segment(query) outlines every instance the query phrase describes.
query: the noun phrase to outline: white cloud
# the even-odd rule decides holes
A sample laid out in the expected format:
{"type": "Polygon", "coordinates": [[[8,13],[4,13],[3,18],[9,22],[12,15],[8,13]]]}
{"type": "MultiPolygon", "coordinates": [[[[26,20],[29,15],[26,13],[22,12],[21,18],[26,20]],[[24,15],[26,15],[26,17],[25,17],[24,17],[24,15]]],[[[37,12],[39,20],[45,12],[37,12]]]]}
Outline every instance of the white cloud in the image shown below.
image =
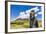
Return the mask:
{"type": "Polygon", "coordinates": [[[38,12],[38,14],[42,14],[42,12],[38,12]]]}
{"type": "Polygon", "coordinates": [[[41,12],[37,12],[39,13],[35,14],[35,16],[39,16],[36,14],[40,14],[39,15],[43,13],[41,12]]]}
{"type": "Polygon", "coordinates": [[[39,11],[38,7],[36,7],[31,9],[30,9],[26,11],[26,13],[30,13],[33,9],[35,12],[39,11]]]}
{"type": "Polygon", "coordinates": [[[20,12],[20,16],[24,15],[26,13],[24,12],[20,12]]]}
{"type": "MultiPolygon", "coordinates": [[[[36,7],[31,9],[30,9],[24,12],[20,12],[20,15],[15,19],[21,18],[21,19],[25,18],[29,18],[29,14],[31,11],[32,10],[36,11],[35,12],[39,11],[38,7],[36,7]]],[[[37,15],[38,14],[34,15],[37,16],[37,15]]]]}
{"type": "Polygon", "coordinates": [[[12,21],[17,20],[14,18],[9,21],[12,21]]]}
{"type": "Polygon", "coordinates": [[[35,14],[35,18],[37,15],[38,14],[35,14]]]}
{"type": "Polygon", "coordinates": [[[29,18],[29,14],[28,14],[25,12],[20,12],[20,15],[15,19],[22,18],[20,19],[29,18]]]}

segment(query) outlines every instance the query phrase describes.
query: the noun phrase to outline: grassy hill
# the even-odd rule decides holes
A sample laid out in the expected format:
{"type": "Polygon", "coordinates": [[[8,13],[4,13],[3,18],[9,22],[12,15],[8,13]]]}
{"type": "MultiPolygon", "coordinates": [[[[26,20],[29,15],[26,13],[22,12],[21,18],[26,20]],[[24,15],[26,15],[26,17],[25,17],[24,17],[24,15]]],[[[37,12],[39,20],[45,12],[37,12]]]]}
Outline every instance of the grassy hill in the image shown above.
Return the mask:
{"type": "Polygon", "coordinates": [[[13,22],[11,22],[11,28],[15,28],[13,29],[18,28],[29,28],[29,20],[17,20],[13,22]]]}
{"type": "Polygon", "coordinates": [[[38,20],[38,26],[41,27],[42,27],[42,21],[40,20],[38,20]]]}
{"type": "MultiPolygon", "coordinates": [[[[16,20],[12,22],[11,22],[10,26],[11,24],[11,29],[22,28],[30,28],[29,25],[30,27],[29,23],[30,24],[29,20],[23,19],[25,20],[16,20]]],[[[42,21],[40,20],[38,20],[38,26],[41,27],[42,27],[42,21]]]]}

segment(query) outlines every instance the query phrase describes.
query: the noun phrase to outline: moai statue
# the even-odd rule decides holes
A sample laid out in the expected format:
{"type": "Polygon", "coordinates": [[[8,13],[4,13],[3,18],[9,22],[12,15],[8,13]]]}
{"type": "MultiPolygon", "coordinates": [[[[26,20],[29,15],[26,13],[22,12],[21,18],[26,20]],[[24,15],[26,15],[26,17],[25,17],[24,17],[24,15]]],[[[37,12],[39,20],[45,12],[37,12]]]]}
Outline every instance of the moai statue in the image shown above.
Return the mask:
{"type": "Polygon", "coordinates": [[[35,13],[33,9],[30,13],[30,28],[33,28],[38,27],[38,22],[36,18],[35,17],[35,13]]]}

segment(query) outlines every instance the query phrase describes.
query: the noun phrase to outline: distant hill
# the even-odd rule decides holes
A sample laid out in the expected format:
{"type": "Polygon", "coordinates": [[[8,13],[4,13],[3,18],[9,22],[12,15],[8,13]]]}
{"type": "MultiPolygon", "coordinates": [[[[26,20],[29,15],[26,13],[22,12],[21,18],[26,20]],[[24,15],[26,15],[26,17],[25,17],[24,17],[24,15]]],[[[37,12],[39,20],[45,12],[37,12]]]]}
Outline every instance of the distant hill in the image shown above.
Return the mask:
{"type": "Polygon", "coordinates": [[[25,19],[18,18],[18,19],[15,20],[28,20],[30,19],[25,19]]]}

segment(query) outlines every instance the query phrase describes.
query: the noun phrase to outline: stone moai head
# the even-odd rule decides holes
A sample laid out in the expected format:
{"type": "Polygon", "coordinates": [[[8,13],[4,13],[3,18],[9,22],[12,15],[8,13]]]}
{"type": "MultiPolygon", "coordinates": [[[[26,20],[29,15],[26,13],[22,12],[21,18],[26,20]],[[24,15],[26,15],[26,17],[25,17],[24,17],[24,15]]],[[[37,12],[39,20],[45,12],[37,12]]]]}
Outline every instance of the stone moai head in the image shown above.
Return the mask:
{"type": "Polygon", "coordinates": [[[30,16],[35,16],[35,13],[33,9],[30,13],[30,16]]]}

